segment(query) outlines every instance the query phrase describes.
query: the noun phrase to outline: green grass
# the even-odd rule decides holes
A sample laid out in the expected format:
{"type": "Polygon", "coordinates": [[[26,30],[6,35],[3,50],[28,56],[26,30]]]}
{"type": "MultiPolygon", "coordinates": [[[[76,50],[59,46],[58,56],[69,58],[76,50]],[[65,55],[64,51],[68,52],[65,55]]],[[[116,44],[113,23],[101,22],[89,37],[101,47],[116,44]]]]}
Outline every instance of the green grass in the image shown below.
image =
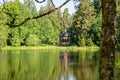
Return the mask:
{"type": "Polygon", "coordinates": [[[57,50],[55,49],[64,50],[64,49],[67,50],[65,49],[70,50],[84,50],[88,49],[92,50],[93,49],[97,49],[98,51],[99,47],[95,46],[91,46],[91,47],[88,46],[84,47],[70,46],[59,46],[47,45],[43,45],[41,46],[30,46],[32,47],[28,46],[18,46],[20,47],[7,46],[1,49],[2,50],[35,50],[48,49],[52,49],[57,50]]]}
{"type": "Polygon", "coordinates": [[[115,61],[115,70],[117,75],[120,75],[120,56],[118,55],[117,54],[115,61]]]}

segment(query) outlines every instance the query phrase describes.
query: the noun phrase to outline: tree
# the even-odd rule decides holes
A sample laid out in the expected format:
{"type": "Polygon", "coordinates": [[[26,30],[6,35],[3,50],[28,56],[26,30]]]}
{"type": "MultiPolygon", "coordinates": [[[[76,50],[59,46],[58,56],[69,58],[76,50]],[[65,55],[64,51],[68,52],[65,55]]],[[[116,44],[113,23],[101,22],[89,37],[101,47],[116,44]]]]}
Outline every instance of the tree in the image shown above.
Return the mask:
{"type": "Polygon", "coordinates": [[[48,19],[44,19],[46,20],[39,21],[42,22],[40,24],[41,28],[40,26],[38,35],[41,41],[41,43],[48,44],[53,44],[57,42],[55,40],[54,42],[55,35],[54,37],[55,32],[52,25],[50,20],[48,19]]]}
{"type": "MultiPolygon", "coordinates": [[[[7,29],[9,29],[8,37],[7,37],[8,39],[4,41],[7,41],[7,45],[12,46],[21,46],[26,45],[27,40],[29,36],[29,34],[38,36],[39,40],[39,43],[52,44],[59,44],[59,33],[61,26],[60,22],[62,15],[61,16],[61,11],[59,10],[56,12],[51,12],[51,14],[47,15],[40,19],[37,19],[37,18],[33,20],[31,20],[25,24],[21,26],[22,25],[17,26],[20,28],[15,28],[15,30],[12,26],[8,26],[11,27],[7,29]],[[47,19],[48,18],[50,19],[47,19]]],[[[7,17],[4,19],[7,20],[3,22],[5,22],[3,26],[7,24],[5,23],[12,24],[18,24],[25,19],[30,16],[34,16],[33,17],[36,15],[36,11],[35,11],[31,13],[31,11],[34,7],[35,6],[31,6],[35,4],[31,3],[33,0],[31,0],[30,4],[26,1],[30,1],[28,0],[24,0],[24,4],[19,1],[20,0],[14,0],[16,1],[6,3],[5,1],[5,4],[1,5],[1,10],[2,14],[6,15],[7,17]],[[5,9],[5,13],[4,11],[3,9],[5,9]]],[[[51,1],[52,0],[48,0],[50,1],[48,2],[47,7],[44,7],[40,9],[40,13],[37,12],[37,14],[43,15],[45,13],[50,11],[48,10],[53,10],[55,7],[51,1]]],[[[39,45],[38,43],[37,45],[39,45]]]]}
{"type": "Polygon", "coordinates": [[[26,45],[29,46],[35,46],[39,45],[39,40],[38,36],[34,34],[30,34],[28,38],[26,40],[26,45]]]}
{"type": "MultiPolygon", "coordinates": [[[[8,20],[7,20],[6,25],[8,25],[8,24],[18,24],[23,21],[23,20],[26,19],[27,17],[30,16],[30,14],[28,14],[27,10],[28,11],[28,9],[24,5],[19,2],[19,0],[15,0],[14,2],[9,2],[9,3],[6,3],[4,4],[2,9],[3,10],[2,12],[3,12],[4,14],[7,15],[8,18],[8,20]],[[5,7],[5,9],[3,9],[5,7]],[[5,10],[5,9],[7,9],[5,10]],[[7,10],[7,11],[6,10],[7,10]]],[[[12,26],[9,26],[9,27],[12,27],[12,26]]]]}
{"type": "MultiPolygon", "coordinates": [[[[5,27],[7,22],[14,23],[18,23],[22,21],[24,19],[30,15],[29,11],[28,11],[27,7],[20,3],[19,0],[15,0],[15,2],[6,3],[6,8],[9,12],[10,13],[15,14],[11,16],[10,14],[8,15],[7,15],[3,13],[3,14],[7,16],[6,19],[6,23],[4,23],[4,25],[5,27]]],[[[18,28],[12,29],[10,27],[6,30],[9,30],[7,42],[8,45],[13,46],[18,46],[25,45],[25,41],[24,43],[26,35],[28,32],[27,33],[26,28],[24,25],[18,28]]]]}
{"type": "Polygon", "coordinates": [[[101,0],[93,0],[94,8],[97,14],[98,15],[101,11],[101,0]]]}
{"type": "Polygon", "coordinates": [[[32,16],[38,15],[37,14],[37,10],[35,4],[33,0],[24,0],[24,4],[28,9],[31,15],[32,16]]]}
{"type": "Polygon", "coordinates": [[[20,27],[13,29],[9,28],[11,29],[9,29],[10,31],[8,35],[8,39],[7,42],[9,46],[20,46],[21,44],[19,34],[19,29],[18,28],[20,27]]]}
{"type": "MultiPolygon", "coordinates": [[[[50,0],[54,6],[54,9],[48,10],[48,11],[38,15],[30,16],[24,19],[20,22],[19,23],[15,23],[17,19],[16,16],[19,14],[10,13],[8,9],[6,9],[6,4],[9,3],[4,1],[6,0],[3,0],[3,4],[2,11],[7,15],[12,16],[11,19],[11,21],[6,23],[9,27],[18,27],[24,24],[29,21],[29,20],[34,19],[40,18],[49,14],[59,9],[69,2],[71,0],[66,0],[64,3],[57,7],[56,8],[52,0],[50,0]]],[[[45,1],[46,0],[41,1],[37,0],[35,0],[36,2],[41,3],[45,1]]],[[[15,0],[18,1],[20,0],[15,0]]],[[[17,10],[18,10],[18,9],[17,8],[17,10]]]]}
{"type": "Polygon", "coordinates": [[[99,75],[99,79],[102,80],[114,80],[114,75],[115,59],[115,46],[116,42],[115,33],[115,28],[116,12],[116,0],[102,0],[102,29],[101,40],[101,44],[100,59],[100,63],[99,72],[100,70],[99,75]]]}
{"type": "Polygon", "coordinates": [[[116,20],[116,32],[117,42],[117,46],[120,47],[120,0],[117,0],[116,3],[117,8],[116,6],[117,10],[116,8],[117,11],[116,20]]]}
{"type": "Polygon", "coordinates": [[[3,13],[2,12],[1,8],[0,11],[0,48],[6,46],[7,44],[8,31],[8,27],[4,24],[7,22],[6,18],[8,17],[3,13]]]}
{"type": "Polygon", "coordinates": [[[102,18],[101,12],[99,15],[97,14],[98,15],[94,21],[94,24],[92,25],[90,35],[95,45],[100,46],[100,42],[101,28],[102,24],[102,20],[101,16],[102,18]]]}
{"type": "Polygon", "coordinates": [[[67,27],[66,28],[70,27],[68,24],[69,19],[68,21],[69,17],[69,9],[67,8],[65,8],[63,14],[63,27],[67,27]]]}
{"type": "MultiPolygon", "coordinates": [[[[74,16],[74,20],[73,25],[71,29],[71,34],[73,34],[72,37],[72,41],[75,41],[72,43],[76,42],[74,43],[77,44],[79,46],[81,46],[82,37],[83,38],[86,40],[89,38],[90,38],[89,33],[91,29],[91,25],[93,24],[94,16],[94,8],[91,2],[89,1],[91,0],[81,0],[80,4],[79,4],[75,15],[74,16]]],[[[85,46],[86,44],[86,43],[85,41],[85,46]]]]}

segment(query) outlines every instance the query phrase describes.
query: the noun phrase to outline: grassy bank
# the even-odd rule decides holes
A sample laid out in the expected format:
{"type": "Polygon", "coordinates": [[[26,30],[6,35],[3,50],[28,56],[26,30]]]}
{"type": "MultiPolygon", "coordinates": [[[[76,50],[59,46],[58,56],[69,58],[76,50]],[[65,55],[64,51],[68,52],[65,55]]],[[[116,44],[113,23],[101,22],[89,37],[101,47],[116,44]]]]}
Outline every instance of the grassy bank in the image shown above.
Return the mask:
{"type": "Polygon", "coordinates": [[[54,49],[54,50],[58,49],[62,50],[60,49],[65,50],[63,49],[67,50],[65,49],[70,50],[74,50],[87,49],[92,49],[90,50],[95,49],[97,49],[98,51],[99,47],[95,46],[87,47],[89,46],[84,47],[70,46],[55,46],[49,45],[45,45],[43,46],[37,46],[31,47],[33,46],[29,47],[31,46],[23,46],[17,47],[7,46],[1,49],[2,50],[35,50],[48,49],[54,49]]]}

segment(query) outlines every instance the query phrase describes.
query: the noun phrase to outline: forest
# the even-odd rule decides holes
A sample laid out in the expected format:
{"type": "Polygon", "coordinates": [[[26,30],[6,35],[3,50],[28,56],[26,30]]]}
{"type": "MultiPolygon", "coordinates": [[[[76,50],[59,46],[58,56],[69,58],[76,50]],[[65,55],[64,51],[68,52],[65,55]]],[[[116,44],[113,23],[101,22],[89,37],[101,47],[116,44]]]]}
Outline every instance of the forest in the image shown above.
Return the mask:
{"type": "MultiPolygon", "coordinates": [[[[101,15],[102,17],[101,8],[101,1],[97,0],[92,0],[94,1],[88,0],[84,0],[80,2],[79,3],[79,4],[75,6],[76,11],[74,14],[70,14],[68,8],[64,9],[63,13],[60,9],[56,11],[41,18],[30,20],[26,23],[17,27],[13,27],[7,24],[17,24],[19,23],[29,16],[31,16],[31,17],[36,15],[41,14],[48,11],[49,10],[53,9],[54,7],[50,1],[50,0],[47,1],[47,5],[45,6],[41,6],[38,12],[37,10],[34,1],[35,0],[30,0],[30,3],[28,0],[24,0],[24,3],[22,3],[18,0],[14,0],[16,1],[6,3],[5,6],[8,11],[15,15],[7,15],[3,12],[3,8],[4,6],[2,3],[0,6],[0,47],[11,46],[16,46],[14,47],[21,46],[41,46],[42,44],[55,45],[59,45],[59,41],[60,31],[63,31],[65,27],[70,34],[71,38],[71,45],[84,46],[100,46],[100,38],[101,32],[102,20],[101,15]]],[[[120,0],[117,0],[116,4],[117,6],[116,31],[117,43],[116,47],[119,47],[120,45],[120,0]]]]}

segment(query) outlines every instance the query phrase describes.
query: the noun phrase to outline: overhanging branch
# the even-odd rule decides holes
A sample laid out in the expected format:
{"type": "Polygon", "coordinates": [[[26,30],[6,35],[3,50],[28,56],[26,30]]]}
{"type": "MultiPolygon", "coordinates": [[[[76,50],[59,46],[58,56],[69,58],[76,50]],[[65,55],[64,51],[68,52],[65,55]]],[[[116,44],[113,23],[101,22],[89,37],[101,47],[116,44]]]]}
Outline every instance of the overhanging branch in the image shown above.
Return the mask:
{"type": "MultiPolygon", "coordinates": [[[[71,0],[66,0],[64,3],[57,7],[49,11],[42,14],[40,14],[37,16],[29,17],[25,19],[18,24],[13,24],[7,23],[5,24],[11,27],[18,27],[24,24],[28,21],[34,19],[40,18],[49,14],[59,9],[69,2],[71,0]]],[[[38,0],[34,0],[36,1],[38,0]]],[[[44,1],[46,0],[42,0],[44,1]]],[[[40,3],[40,2],[39,1],[39,3],[40,3]]]]}

